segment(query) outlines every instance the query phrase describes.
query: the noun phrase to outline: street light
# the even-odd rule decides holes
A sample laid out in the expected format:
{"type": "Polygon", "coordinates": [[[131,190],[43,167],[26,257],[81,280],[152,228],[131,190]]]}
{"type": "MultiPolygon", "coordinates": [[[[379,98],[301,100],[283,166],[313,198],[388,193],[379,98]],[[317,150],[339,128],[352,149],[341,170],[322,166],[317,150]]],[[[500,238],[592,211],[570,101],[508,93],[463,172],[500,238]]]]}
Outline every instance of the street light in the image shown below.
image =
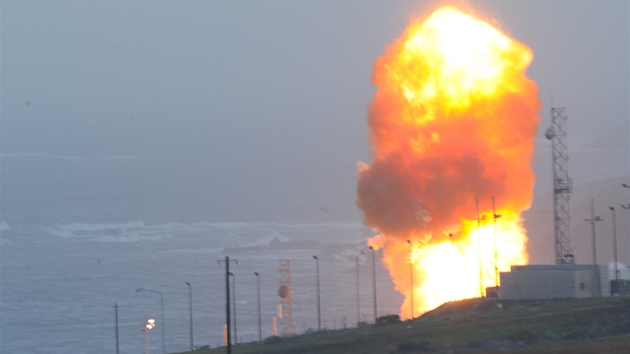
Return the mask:
{"type": "Polygon", "coordinates": [[[145,333],[145,354],[149,354],[148,347],[148,333],[151,329],[155,327],[156,324],[154,319],[150,318],[146,320],[145,324],[141,326],[140,330],[145,333]]]}
{"type": "Polygon", "coordinates": [[[493,195],[492,197],[493,210],[494,230],[494,258],[495,274],[495,286],[497,291],[498,291],[499,283],[499,279],[498,258],[497,237],[497,235],[496,220],[502,216],[502,215],[496,213],[495,201],[495,197],[493,195]]]}
{"type": "Polygon", "coordinates": [[[614,243],[613,242],[614,250],[615,272],[615,283],[614,290],[613,288],[615,294],[618,294],[619,278],[618,264],[617,251],[617,247],[616,226],[616,214],[614,206],[609,208],[612,212],[613,233],[613,237],[614,243]]]}
{"type": "Polygon", "coordinates": [[[165,328],[164,311],[164,307],[163,294],[160,292],[154,290],[146,289],[142,287],[141,287],[134,290],[138,293],[142,291],[152,292],[160,295],[161,301],[161,306],[162,326],[162,338],[163,354],[166,354],[165,347],[165,328]]]}
{"type": "Polygon", "coordinates": [[[377,305],[376,286],[375,265],[375,251],[373,247],[369,245],[369,249],[371,249],[373,253],[373,293],[374,313],[374,322],[376,325],[377,319],[377,305]]]}
{"type": "Polygon", "coordinates": [[[192,307],[193,309],[192,302],[192,287],[190,283],[186,281],[186,285],[188,285],[189,289],[189,300],[190,308],[189,306],[190,324],[190,350],[193,351],[193,312],[192,307]]]}
{"type": "Polygon", "coordinates": [[[413,286],[414,288],[413,273],[413,258],[411,252],[412,254],[412,244],[410,240],[406,240],[410,246],[409,256],[410,264],[410,269],[411,289],[411,319],[415,318],[414,317],[414,291],[413,286]]]}
{"type": "MultiPolygon", "coordinates": [[[[356,283],[357,289],[356,287],[357,293],[357,327],[359,327],[360,319],[360,292],[359,271],[359,257],[357,254],[356,259],[356,283]]],[[[364,254],[363,251],[360,251],[361,254],[364,254]]]]}
{"type": "Polygon", "coordinates": [[[261,320],[261,312],[260,283],[260,279],[259,274],[258,272],[254,272],[255,276],[257,277],[258,301],[258,323],[259,337],[259,341],[262,341],[261,320]]]}
{"type": "MultiPolygon", "coordinates": [[[[628,204],[621,204],[621,206],[625,209],[630,209],[630,203],[628,204]]],[[[625,188],[626,188],[630,189],[630,185],[629,185],[625,183],[624,183],[621,185],[625,188]]]]}
{"type": "Polygon", "coordinates": [[[115,324],[116,344],[116,354],[120,354],[119,347],[119,330],[118,311],[118,306],[116,302],[114,306],[115,312],[115,324]]]}
{"type": "Polygon", "coordinates": [[[483,286],[483,271],[482,258],[481,231],[480,227],[481,221],[485,220],[486,216],[480,216],[479,207],[479,201],[478,197],[475,197],[476,208],[477,214],[477,220],[478,242],[479,274],[479,283],[480,297],[484,297],[483,286]]]}
{"type": "Polygon", "coordinates": [[[600,221],[605,221],[599,217],[594,215],[594,200],[595,199],[591,198],[591,219],[583,219],[591,223],[592,233],[592,241],[593,257],[593,261],[594,273],[597,284],[597,293],[598,297],[601,297],[601,289],[599,273],[597,264],[596,251],[596,241],[595,222],[600,221]]]}
{"type": "Polygon", "coordinates": [[[318,331],[322,332],[321,331],[321,318],[320,297],[320,279],[319,264],[319,260],[318,256],[314,255],[313,257],[316,261],[317,267],[317,303],[318,323],[318,331]]]}
{"type": "Polygon", "coordinates": [[[233,313],[234,333],[234,344],[237,344],[237,326],[236,311],[235,290],[235,277],[234,273],[230,272],[229,275],[232,276],[232,286],[233,306],[233,313]]]}

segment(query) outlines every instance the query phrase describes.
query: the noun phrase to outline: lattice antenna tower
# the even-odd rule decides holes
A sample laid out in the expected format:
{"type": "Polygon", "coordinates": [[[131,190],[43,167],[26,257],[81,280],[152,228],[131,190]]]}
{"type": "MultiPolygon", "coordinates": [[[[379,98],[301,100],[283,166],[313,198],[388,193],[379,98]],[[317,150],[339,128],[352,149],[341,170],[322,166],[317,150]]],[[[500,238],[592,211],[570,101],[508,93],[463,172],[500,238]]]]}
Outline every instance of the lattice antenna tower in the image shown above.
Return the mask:
{"type": "Polygon", "coordinates": [[[568,172],[568,163],[567,134],[566,123],[568,119],[564,108],[555,108],[551,107],[551,113],[552,125],[546,132],[546,138],[552,141],[553,176],[554,212],[554,224],[555,252],[556,264],[574,264],[575,260],[573,252],[570,245],[570,219],[569,204],[570,196],[572,192],[573,184],[568,172]]]}
{"type": "Polygon", "coordinates": [[[280,272],[279,290],[281,309],[281,314],[283,335],[290,336],[294,334],[295,325],[292,316],[292,303],[291,299],[292,295],[291,276],[290,263],[290,259],[281,259],[279,268],[280,272]]]}

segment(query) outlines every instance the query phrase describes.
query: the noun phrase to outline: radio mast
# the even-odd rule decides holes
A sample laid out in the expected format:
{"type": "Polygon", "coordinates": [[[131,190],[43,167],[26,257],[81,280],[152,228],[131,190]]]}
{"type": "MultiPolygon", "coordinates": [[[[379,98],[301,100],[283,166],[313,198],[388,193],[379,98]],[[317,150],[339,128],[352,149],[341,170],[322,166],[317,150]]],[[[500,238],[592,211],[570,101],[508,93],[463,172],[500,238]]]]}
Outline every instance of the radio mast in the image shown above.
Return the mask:
{"type": "Polygon", "coordinates": [[[546,138],[552,141],[553,177],[554,213],[555,257],[556,264],[574,264],[575,260],[574,255],[570,246],[570,223],[569,202],[572,191],[573,184],[568,172],[568,154],[567,143],[566,122],[568,118],[565,113],[565,108],[551,108],[551,114],[552,124],[545,134],[546,138]]]}

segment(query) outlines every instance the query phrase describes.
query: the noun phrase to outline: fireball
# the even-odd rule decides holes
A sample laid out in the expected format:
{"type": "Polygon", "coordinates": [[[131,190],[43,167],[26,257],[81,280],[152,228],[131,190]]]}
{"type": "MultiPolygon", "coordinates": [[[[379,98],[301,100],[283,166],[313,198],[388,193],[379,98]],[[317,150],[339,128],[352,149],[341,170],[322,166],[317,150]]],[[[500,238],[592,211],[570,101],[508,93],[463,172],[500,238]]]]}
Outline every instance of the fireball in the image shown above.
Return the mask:
{"type": "Polygon", "coordinates": [[[526,76],[525,72],[534,57],[531,50],[487,23],[450,6],[438,9],[423,21],[413,21],[398,40],[375,62],[372,80],[377,89],[369,108],[368,120],[373,158],[370,164],[359,163],[358,197],[357,204],[364,214],[364,223],[375,228],[381,235],[368,241],[369,246],[384,247],[383,256],[397,290],[406,297],[399,311],[402,318],[415,317],[447,301],[483,296],[485,288],[498,284],[496,270],[507,271],[511,265],[526,264],[528,260],[526,249],[527,236],[522,226],[521,212],[530,207],[535,179],[531,168],[540,107],[535,83],[526,76]]]}

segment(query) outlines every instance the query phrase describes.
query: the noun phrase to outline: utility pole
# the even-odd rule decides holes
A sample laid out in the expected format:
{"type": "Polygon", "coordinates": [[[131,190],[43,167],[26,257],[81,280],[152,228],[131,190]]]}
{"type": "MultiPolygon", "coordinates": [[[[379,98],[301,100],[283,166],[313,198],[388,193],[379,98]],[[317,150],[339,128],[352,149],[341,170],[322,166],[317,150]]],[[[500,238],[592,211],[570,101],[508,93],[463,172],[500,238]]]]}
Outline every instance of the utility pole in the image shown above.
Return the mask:
{"type": "Polygon", "coordinates": [[[594,200],[595,199],[591,198],[591,219],[583,219],[591,223],[592,235],[593,264],[595,277],[595,281],[597,282],[597,296],[601,298],[601,289],[596,254],[596,241],[595,222],[600,221],[605,221],[594,214],[594,200]]]}
{"type": "Polygon", "coordinates": [[[226,266],[225,280],[226,284],[226,328],[227,336],[226,340],[227,344],[227,353],[230,354],[232,353],[231,348],[231,331],[230,300],[230,282],[229,278],[230,274],[229,267],[231,261],[235,262],[238,266],[238,260],[231,260],[227,255],[224,260],[219,260],[218,262],[220,266],[223,261],[226,266]]]}

